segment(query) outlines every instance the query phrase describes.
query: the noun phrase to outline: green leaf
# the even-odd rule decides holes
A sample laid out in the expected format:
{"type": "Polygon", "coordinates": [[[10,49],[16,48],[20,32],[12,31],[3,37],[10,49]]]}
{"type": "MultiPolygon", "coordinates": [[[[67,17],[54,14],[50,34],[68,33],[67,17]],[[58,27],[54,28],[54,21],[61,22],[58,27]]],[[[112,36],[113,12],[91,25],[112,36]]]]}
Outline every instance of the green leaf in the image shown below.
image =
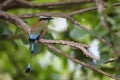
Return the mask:
{"type": "Polygon", "coordinates": [[[74,27],[70,32],[69,34],[70,36],[73,40],[86,43],[86,42],[90,42],[90,36],[82,29],[78,27],[74,27]]]}

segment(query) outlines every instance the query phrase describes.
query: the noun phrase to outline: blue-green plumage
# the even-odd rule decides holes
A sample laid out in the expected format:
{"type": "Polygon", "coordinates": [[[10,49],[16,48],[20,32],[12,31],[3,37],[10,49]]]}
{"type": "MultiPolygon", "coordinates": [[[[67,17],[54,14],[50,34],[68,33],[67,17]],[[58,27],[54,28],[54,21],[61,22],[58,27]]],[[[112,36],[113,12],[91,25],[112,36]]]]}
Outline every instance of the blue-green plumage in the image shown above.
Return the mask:
{"type": "Polygon", "coordinates": [[[39,38],[40,34],[41,33],[37,34],[31,34],[29,35],[30,43],[30,49],[31,53],[34,53],[35,47],[35,40],[37,40],[39,38]]]}

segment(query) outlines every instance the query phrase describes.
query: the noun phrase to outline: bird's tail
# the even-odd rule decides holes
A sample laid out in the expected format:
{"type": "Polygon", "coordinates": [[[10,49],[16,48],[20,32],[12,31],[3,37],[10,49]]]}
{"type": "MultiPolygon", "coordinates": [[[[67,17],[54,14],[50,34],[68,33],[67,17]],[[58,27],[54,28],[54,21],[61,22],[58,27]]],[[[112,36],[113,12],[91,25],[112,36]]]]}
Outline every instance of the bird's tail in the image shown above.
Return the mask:
{"type": "Polygon", "coordinates": [[[25,73],[29,73],[31,70],[31,61],[32,55],[34,52],[34,48],[35,44],[34,41],[30,41],[30,49],[31,53],[30,56],[30,60],[25,71],[25,73]]]}
{"type": "Polygon", "coordinates": [[[34,41],[31,41],[30,44],[30,49],[31,53],[34,53],[35,48],[35,44],[34,41]]]}

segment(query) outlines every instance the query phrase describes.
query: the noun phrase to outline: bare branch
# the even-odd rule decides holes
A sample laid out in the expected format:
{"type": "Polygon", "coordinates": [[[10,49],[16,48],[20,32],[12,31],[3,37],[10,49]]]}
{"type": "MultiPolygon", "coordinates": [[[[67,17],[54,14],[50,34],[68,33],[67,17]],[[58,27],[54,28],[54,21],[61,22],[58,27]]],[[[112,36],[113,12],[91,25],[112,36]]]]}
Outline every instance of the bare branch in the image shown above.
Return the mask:
{"type": "Polygon", "coordinates": [[[117,61],[119,59],[113,58],[110,59],[103,64],[105,64],[117,61]]]}
{"type": "Polygon", "coordinates": [[[95,55],[91,53],[87,50],[88,46],[84,44],[78,43],[71,41],[57,40],[50,40],[40,39],[39,41],[42,43],[47,44],[45,43],[50,44],[58,44],[67,45],[71,47],[74,47],[79,49],[84,52],[82,53],[84,54],[88,57],[96,60],[99,60],[99,58],[95,56],[95,55]]]}
{"type": "Polygon", "coordinates": [[[106,20],[107,16],[105,12],[104,14],[105,8],[106,3],[102,0],[95,0],[96,2],[97,10],[100,15],[102,15],[100,17],[100,21],[101,25],[105,28],[103,29],[109,30],[109,27],[107,23],[106,24],[106,20]]]}
{"type": "Polygon", "coordinates": [[[21,18],[25,19],[23,18],[28,18],[37,17],[41,15],[44,16],[48,16],[57,17],[61,17],[66,18],[70,16],[64,13],[60,13],[48,12],[39,12],[41,13],[28,14],[20,14],[16,16],[21,18]]]}
{"type": "Polygon", "coordinates": [[[8,0],[4,1],[4,2],[0,4],[0,9],[2,9],[2,7],[5,7],[9,5],[13,0],[8,0]]]}
{"type": "Polygon", "coordinates": [[[95,5],[94,7],[82,8],[84,9],[77,10],[70,13],[69,12],[69,16],[73,16],[77,14],[79,14],[93,10],[96,10],[97,8],[95,5]]]}
{"type": "MultiPolygon", "coordinates": [[[[77,14],[79,14],[90,11],[96,10],[98,8],[95,6],[91,7],[90,7],[77,10],[70,13],[69,12],[69,16],[73,16],[77,14]]],[[[110,6],[114,7],[119,6],[120,6],[120,3],[116,3],[110,6]]],[[[105,3],[103,6],[104,8],[108,6],[106,5],[105,3]]]]}
{"type": "Polygon", "coordinates": [[[104,10],[104,6],[105,4],[103,0],[94,0],[96,1],[96,5],[98,9],[98,13],[102,13],[104,10]]]}
{"type": "Polygon", "coordinates": [[[89,2],[93,2],[90,0],[86,0],[74,1],[70,1],[62,2],[58,2],[46,3],[42,3],[34,4],[27,1],[22,0],[18,0],[16,1],[27,6],[30,8],[33,7],[34,8],[47,7],[54,6],[58,6],[71,5],[81,4],[89,2]]]}
{"type": "MultiPolygon", "coordinates": [[[[65,7],[67,6],[69,9],[68,5],[69,6],[80,4],[93,2],[91,1],[93,0],[86,0],[74,1],[60,2],[44,3],[36,3],[38,4],[33,3],[23,0],[18,0],[14,1],[15,2],[11,5],[10,5],[2,7],[3,10],[7,10],[19,8],[32,8],[45,9],[54,9],[61,6],[62,7],[66,6],[65,7]]],[[[64,9],[64,8],[63,7],[63,9],[64,9]]]]}
{"type": "Polygon", "coordinates": [[[22,21],[19,17],[15,16],[4,11],[0,10],[0,18],[4,19],[16,25],[28,33],[30,33],[30,29],[28,25],[22,21]]]}
{"type": "Polygon", "coordinates": [[[70,56],[57,48],[54,46],[50,44],[46,44],[48,47],[58,53],[71,60],[82,65],[95,71],[102,74],[107,76],[116,80],[120,80],[120,78],[116,77],[105,72],[101,70],[96,67],[94,67],[79,60],[75,59],[75,58],[70,56]]]}

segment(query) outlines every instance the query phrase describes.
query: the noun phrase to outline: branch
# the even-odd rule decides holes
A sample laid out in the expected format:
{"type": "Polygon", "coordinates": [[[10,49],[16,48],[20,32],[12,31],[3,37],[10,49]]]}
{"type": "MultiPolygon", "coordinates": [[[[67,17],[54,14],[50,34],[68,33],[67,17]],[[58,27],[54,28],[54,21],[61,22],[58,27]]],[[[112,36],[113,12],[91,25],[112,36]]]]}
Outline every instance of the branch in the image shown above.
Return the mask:
{"type": "Polygon", "coordinates": [[[2,8],[7,6],[14,0],[7,0],[2,3],[0,3],[0,9],[2,9],[2,8]]]}
{"type": "MultiPolygon", "coordinates": [[[[79,14],[90,11],[96,10],[98,8],[95,6],[91,7],[90,7],[77,10],[70,13],[68,14],[71,16],[78,14],[79,14]]],[[[110,5],[113,7],[120,6],[120,3],[116,3],[114,4],[110,5]]],[[[102,6],[105,8],[108,6],[105,4],[102,6]]]]}
{"type": "Polygon", "coordinates": [[[0,18],[4,19],[16,25],[28,33],[30,33],[30,29],[28,25],[22,21],[19,17],[15,16],[4,11],[0,10],[0,18]]]}
{"type": "Polygon", "coordinates": [[[61,13],[49,12],[39,12],[41,13],[28,14],[20,14],[16,16],[21,18],[25,19],[23,18],[28,18],[37,17],[41,15],[44,16],[48,16],[57,17],[68,18],[69,16],[69,15],[65,13],[61,13]]]}
{"type": "Polygon", "coordinates": [[[103,0],[93,0],[97,3],[96,4],[98,11],[98,13],[102,13],[104,11],[104,7],[105,3],[103,0]]]}
{"type": "Polygon", "coordinates": [[[21,0],[17,0],[17,2],[18,2],[25,5],[26,6],[28,6],[30,8],[36,8],[47,7],[54,6],[58,6],[71,5],[81,4],[85,3],[89,2],[88,3],[93,1],[89,0],[85,0],[77,1],[69,1],[63,2],[65,1],[61,2],[56,2],[46,3],[42,3],[34,4],[27,1],[21,0]]]}
{"type": "Polygon", "coordinates": [[[49,48],[60,54],[65,57],[73,61],[82,65],[95,71],[102,74],[107,76],[116,80],[120,80],[120,78],[114,76],[103,71],[97,68],[83,62],[74,58],[75,57],[72,57],[60,50],[54,46],[50,44],[46,44],[49,48]]]}
{"type": "Polygon", "coordinates": [[[69,12],[69,16],[75,16],[73,15],[79,14],[90,11],[95,10],[98,8],[95,6],[91,7],[90,7],[77,10],[70,13],[69,12]]]}
{"type": "Polygon", "coordinates": [[[87,57],[97,60],[98,60],[100,59],[86,49],[87,47],[88,49],[88,46],[84,44],[78,43],[71,41],[57,40],[52,40],[40,39],[39,42],[46,44],[57,44],[68,45],[68,46],[80,49],[82,52],[83,50],[83,55],[84,53],[87,57]]]}
{"type": "Polygon", "coordinates": [[[102,0],[95,0],[96,2],[97,9],[98,13],[98,14],[102,15],[100,17],[100,22],[103,27],[105,30],[109,30],[109,27],[107,23],[106,22],[107,14],[103,11],[105,11],[105,6],[103,6],[107,4],[102,0]]]}
{"type": "Polygon", "coordinates": [[[5,10],[13,9],[20,8],[32,8],[36,9],[34,8],[43,9],[55,9],[56,7],[60,7],[61,5],[61,7],[65,6],[66,8],[66,5],[69,9],[68,5],[69,6],[80,4],[93,2],[91,1],[93,0],[86,0],[74,1],[60,2],[44,3],[37,3],[37,4],[29,2],[29,1],[20,0],[16,0],[15,2],[14,0],[14,3],[10,5],[6,6],[3,6],[2,9],[5,10]]]}
{"type": "Polygon", "coordinates": [[[110,58],[109,60],[104,63],[105,64],[117,61],[119,59],[114,58],[110,58]]]}

